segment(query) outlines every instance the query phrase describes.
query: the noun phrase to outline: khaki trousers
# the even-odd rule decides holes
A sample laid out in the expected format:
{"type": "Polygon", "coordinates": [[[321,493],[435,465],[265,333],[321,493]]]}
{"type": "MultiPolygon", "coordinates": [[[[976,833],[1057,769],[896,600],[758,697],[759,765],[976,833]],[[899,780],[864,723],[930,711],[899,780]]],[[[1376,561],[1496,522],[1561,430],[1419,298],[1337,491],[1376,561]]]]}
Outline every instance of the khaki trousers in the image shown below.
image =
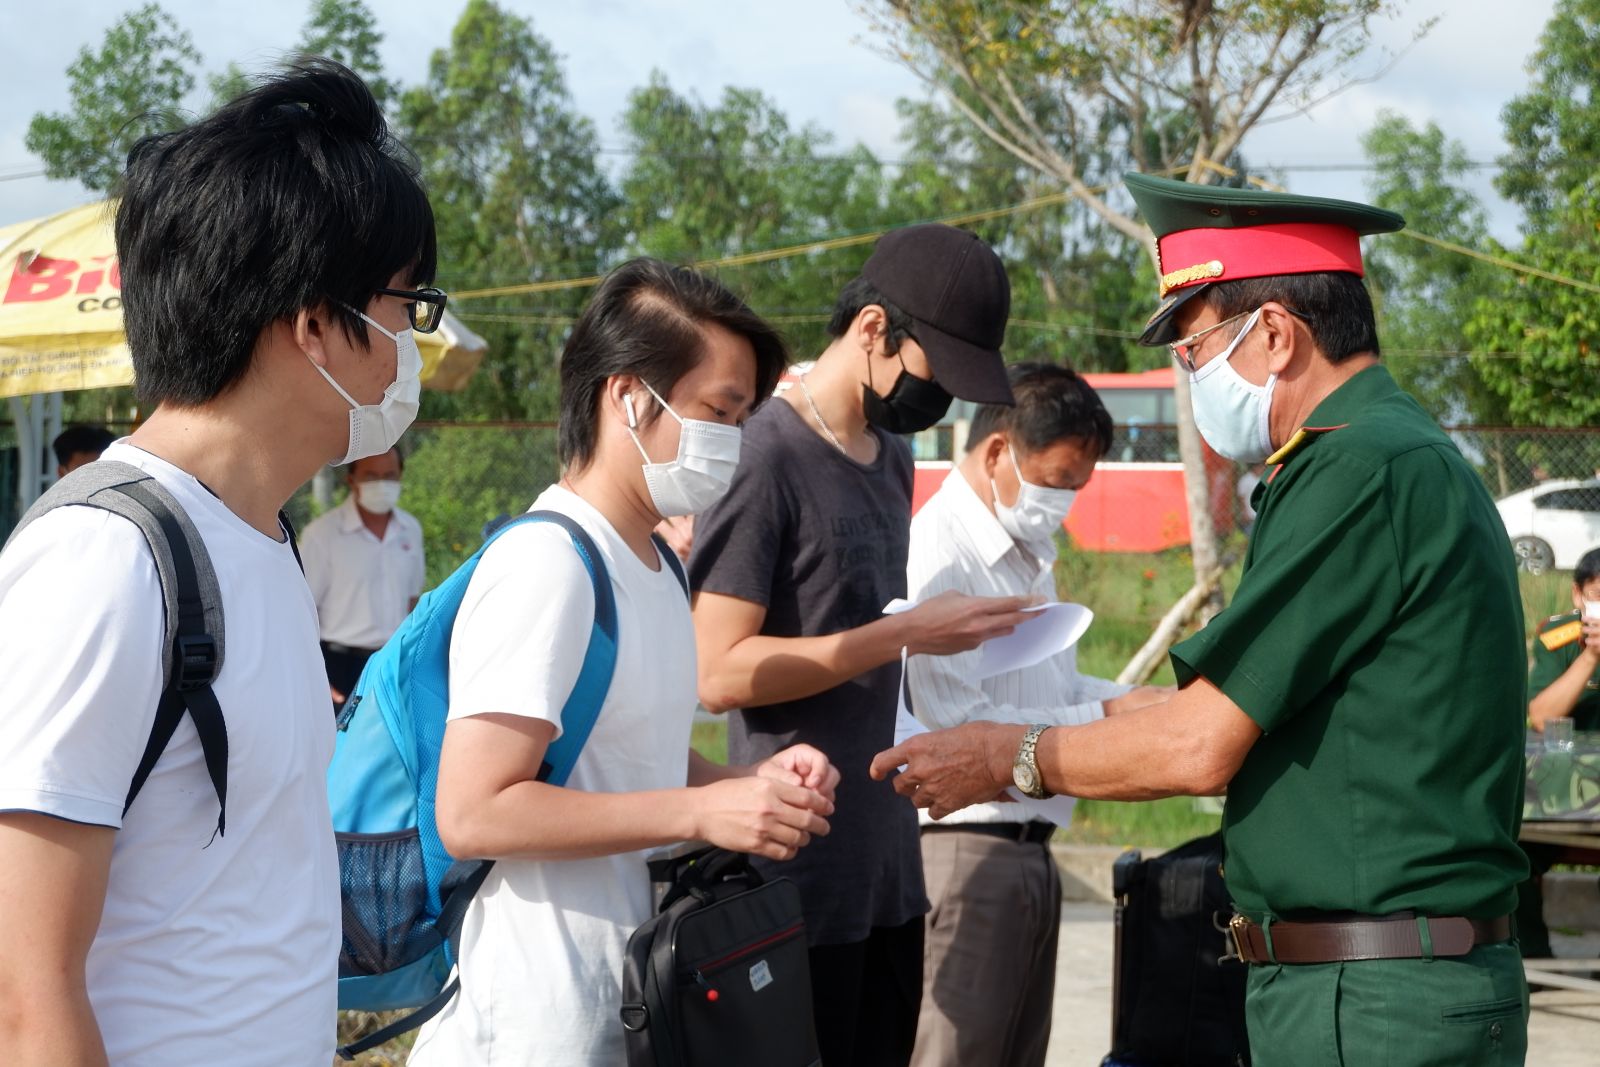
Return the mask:
{"type": "Polygon", "coordinates": [[[1018,843],[970,831],[925,832],[921,840],[930,910],[927,919],[924,954],[924,986],[912,1067],[1043,1067],[1050,1032],[1061,903],[1060,875],[1046,843],[1018,843]]]}

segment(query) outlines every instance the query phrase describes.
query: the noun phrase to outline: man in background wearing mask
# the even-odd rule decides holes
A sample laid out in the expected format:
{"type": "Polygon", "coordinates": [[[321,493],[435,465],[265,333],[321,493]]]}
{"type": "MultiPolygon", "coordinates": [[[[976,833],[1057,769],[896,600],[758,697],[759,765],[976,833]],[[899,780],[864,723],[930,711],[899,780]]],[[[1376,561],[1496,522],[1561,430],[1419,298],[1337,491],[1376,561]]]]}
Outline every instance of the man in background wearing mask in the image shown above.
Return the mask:
{"type": "Polygon", "coordinates": [[[176,721],[165,743],[154,727],[172,649],[164,646],[163,591],[151,549],[134,523],[97,507],[59,506],[22,528],[0,558],[0,911],[16,920],[0,951],[0,1045],[9,1064],[229,1063],[259,1067],[332,1062],[340,933],[339,872],[324,774],[334,747],[314,609],[281,508],[319,468],[387,451],[415,414],[420,363],[411,331],[435,328],[445,299],[430,283],[436,255],[434,218],[410,153],[390,136],[381,108],[358,76],[332,61],[306,58],[185,128],[144,138],[130,151],[114,222],[126,329],[137,393],[151,417],[101,457],[137,468],[171,496],[204,542],[224,612],[213,693],[227,743],[202,743],[191,712],[176,721]],[[127,795],[146,750],[159,753],[133,802],[127,795]]]}
{"type": "MultiPolygon", "coordinates": [[[[991,803],[969,807],[938,824],[922,815],[922,852],[931,908],[927,921],[923,995],[913,1063],[919,1067],[1043,1067],[1050,1033],[1061,895],[1059,875],[1047,844],[1056,824],[1028,817],[1018,804],[991,803]]],[[[919,601],[949,591],[982,596],[1031,596],[1056,601],[1056,539],[1074,501],[1111,445],[1112,419],[1090,385],[1067,366],[1022,362],[1007,369],[1015,406],[984,404],[972,418],[966,455],[912,521],[908,569],[908,598],[919,601]]],[[[1134,687],[1078,674],[1074,648],[1029,667],[979,680],[980,651],[909,660],[910,689],[917,718],[934,730],[972,721],[1079,724],[1166,698],[1165,689],[1134,687]]]]}
{"type": "Polygon", "coordinates": [[[922,984],[924,891],[916,819],[887,786],[867,780],[869,757],[892,741],[902,652],[943,654],[964,651],[1017,625],[1026,597],[978,598],[952,592],[901,615],[883,616],[885,604],[905,595],[913,465],[909,447],[899,436],[934,426],[956,396],[984,403],[1011,403],[1000,350],[1009,307],[1009,282],[996,254],[972,234],[945,226],[923,224],[884,235],[858,278],[843,288],[828,328],[833,341],[797,385],[753,415],[745,429],[744,451],[729,494],[699,517],[690,561],[702,702],[716,714],[742,709],[729,725],[730,759],[755,763],[797,741],[820,748],[843,774],[831,833],[790,862],[766,868],[798,882],[805,907],[817,1031],[823,1061],[833,1067],[904,1065],[910,1055],[922,984]]]}
{"type": "Polygon", "coordinates": [[[1159,242],[1163,301],[1140,340],[1169,346],[1192,380],[1196,424],[1213,450],[1244,464],[1265,459],[1269,470],[1255,493],[1256,524],[1233,603],[1171,653],[1181,690],[1170,701],[1080,726],[972,724],[920,736],[877,757],[872,773],[883,778],[905,765],[894,786],[938,818],[1016,783],[1024,792],[1126,800],[1225,792],[1225,877],[1237,914],[1230,928],[1237,953],[1249,966],[1246,1014],[1254,1062],[1314,1067],[1361,1063],[1481,1065],[1523,1062],[1526,1052],[1527,989],[1509,918],[1528,865],[1517,845],[1524,775],[1525,643],[1518,581],[1504,527],[1481,480],[1450,439],[1381,366],[1372,303],[1361,279],[1360,236],[1399,230],[1404,220],[1390,212],[1344,201],[1196,185],[1135,175],[1126,181],[1159,242]]]}
{"type": "Polygon", "coordinates": [[[387,641],[417,602],[426,580],[421,526],[414,516],[398,508],[405,461],[398,447],[383,453],[351,462],[345,471],[350,492],[345,501],[306,526],[301,545],[307,581],[318,609],[321,646],[335,711],[341,707],[371,655],[387,641]]]}

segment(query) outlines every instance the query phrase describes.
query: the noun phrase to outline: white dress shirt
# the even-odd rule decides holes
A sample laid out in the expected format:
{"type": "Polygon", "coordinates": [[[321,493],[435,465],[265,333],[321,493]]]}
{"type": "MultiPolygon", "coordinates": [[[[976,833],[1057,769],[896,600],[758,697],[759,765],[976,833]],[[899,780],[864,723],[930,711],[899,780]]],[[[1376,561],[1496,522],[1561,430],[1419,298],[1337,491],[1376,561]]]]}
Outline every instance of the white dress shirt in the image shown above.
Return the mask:
{"type": "Polygon", "coordinates": [[[366,527],[352,497],[307,525],[300,542],[307,580],[317,607],[321,640],[364,650],[382,647],[410,611],[411,601],[420,595],[426,580],[421,525],[412,514],[394,508],[381,540],[366,527]]]}
{"type": "MultiPolygon", "coordinates": [[[[1129,692],[1133,687],[1078,673],[1075,648],[1070,648],[1035,665],[979,681],[974,679],[982,650],[946,656],[916,655],[909,659],[910,690],[915,714],[926,726],[937,730],[976,720],[1021,724],[1079,725],[1104,716],[1103,701],[1129,692]]],[[[951,590],[975,596],[1041,596],[1048,600],[1057,600],[1051,561],[1040,561],[1014,540],[970,486],[961,471],[956,468],[912,520],[908,564],[908,598],[918,602],[951,590]]],[[[994,803],[971,806],[940,820],[940,824],[1017,822],[1022,818],[1018,805],[994,803]]]]}

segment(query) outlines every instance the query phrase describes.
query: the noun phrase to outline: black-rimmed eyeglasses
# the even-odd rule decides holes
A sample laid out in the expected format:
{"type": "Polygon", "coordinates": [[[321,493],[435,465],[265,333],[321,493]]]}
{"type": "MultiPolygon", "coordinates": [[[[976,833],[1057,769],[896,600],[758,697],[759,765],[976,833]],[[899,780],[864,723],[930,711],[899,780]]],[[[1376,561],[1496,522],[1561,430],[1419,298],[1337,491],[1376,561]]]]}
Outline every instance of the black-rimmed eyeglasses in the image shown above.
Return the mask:
{"type": "Polygon", "coordinates": [[[447,303],[448,295],[438,288],[428,287],[414,290],[381,288],[376,291],[381,295],[397,297],[408,301],[407,309],[412,329],[419,333],[432,333],[440,326],[447,303]]]}

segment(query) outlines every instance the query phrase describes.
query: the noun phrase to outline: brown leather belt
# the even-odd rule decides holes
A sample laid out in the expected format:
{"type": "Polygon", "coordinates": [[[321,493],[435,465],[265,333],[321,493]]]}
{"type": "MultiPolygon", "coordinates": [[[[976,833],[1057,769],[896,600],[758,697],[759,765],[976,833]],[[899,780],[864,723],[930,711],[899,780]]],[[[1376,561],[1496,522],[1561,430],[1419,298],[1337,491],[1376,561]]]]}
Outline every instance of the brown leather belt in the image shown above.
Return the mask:
{"type": "Polygon", "coordinates": [[[1026,822],[936,824],[920,827],[923,834],[957,832],[972,833],[1003,838],[1019,843],[1044,843],[1050,840],[1056,828],[1055,824],[1041,820],[1032,820],[1026,822]]]}
{"type": "Polygon", "coordinates": [[[1304,922],[1272,921],[1267,928],[1237,914],[1228,925],[1229,940],[1237,957],[1247,963],[1309,964],[1361,960],[1467,956],[1475,946],[1505,941],[1511,936],[1510,916],[1481,920],[1458,917],[1396,917],[1304,922]],[[1426,950],[1419,925],[1425,921],[1432,950],[1426,950]]]}

